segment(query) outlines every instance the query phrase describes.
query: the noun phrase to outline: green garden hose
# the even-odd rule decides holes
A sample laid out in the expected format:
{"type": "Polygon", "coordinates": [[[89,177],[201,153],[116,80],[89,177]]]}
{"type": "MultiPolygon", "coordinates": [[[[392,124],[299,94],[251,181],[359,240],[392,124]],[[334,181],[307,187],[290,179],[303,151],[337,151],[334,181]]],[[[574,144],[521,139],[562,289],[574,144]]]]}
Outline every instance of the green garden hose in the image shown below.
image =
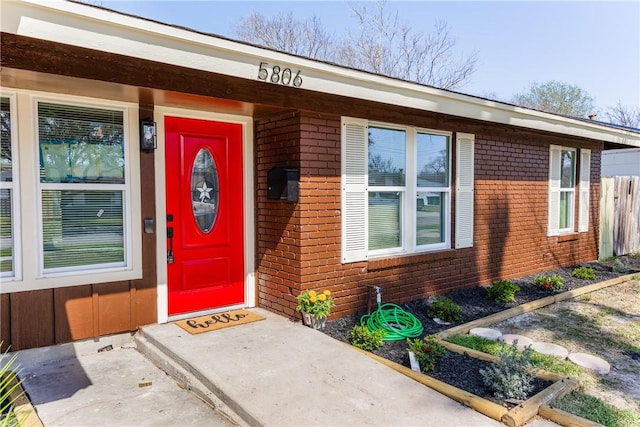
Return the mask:
{"type": "Polygon", "coordinates": [[[419,337],[423,331],[423,327],[420,321],[412,314],[403,310],[402,308],[395,304],[390,303],[380,304],[378,301],[378,308],[372,313],[364,315],[360,318],[361,325],[366,325],[369,330],[373,331],[381,329],[385,331],[384,341],[395,341],[419,337]]]}

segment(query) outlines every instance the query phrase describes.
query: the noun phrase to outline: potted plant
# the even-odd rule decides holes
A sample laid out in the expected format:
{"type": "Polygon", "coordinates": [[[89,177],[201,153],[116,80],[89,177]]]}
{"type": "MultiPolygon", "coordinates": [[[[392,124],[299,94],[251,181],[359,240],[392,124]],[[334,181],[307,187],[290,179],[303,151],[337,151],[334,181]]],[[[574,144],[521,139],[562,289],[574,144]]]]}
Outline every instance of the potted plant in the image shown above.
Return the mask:
{"type": "Polygon", "coordinates": [[[303,321],[304,324],[315,329],[323,329],[326,323],[326,318],[330,313],[331,309],[335,304],[329,290],[325,290],[321,292],[317,292],[314,290],[305,290],[296,297],[298,303],[296,310],[302,313],[303,321]]]}

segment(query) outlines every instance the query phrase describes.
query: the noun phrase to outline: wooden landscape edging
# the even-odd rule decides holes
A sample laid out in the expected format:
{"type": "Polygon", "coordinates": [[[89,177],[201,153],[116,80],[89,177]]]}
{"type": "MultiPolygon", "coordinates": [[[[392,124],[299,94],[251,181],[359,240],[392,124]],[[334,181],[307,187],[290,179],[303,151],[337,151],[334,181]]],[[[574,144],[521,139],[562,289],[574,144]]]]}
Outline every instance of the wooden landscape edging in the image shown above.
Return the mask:
{"type": "Polygon", "coordinates": [[[457,334],[466,334],[472,329],[478,327],[482,327],[494,324],[515,316],[522,314],[562,301],[624,282],[632,279],[635,274],[630,274],[605,281],[591,284],[572,290],[553,295],[536,300],[478,319],[445,330],[435,334],[436,338],[444,339],[457,334]]]}
{"type": "Polygon", "coordinates": [[[538,414],[543,417],[562,426],[581,427],[602,427],[602,425],[587,419],[553,407],[547,404],[544,404],[540,406],[538,414]]]}
{"type": "Polygon", "coordinates": [[[539,409],[541,405],[549,403],[569,391],[578,387],[578,383],[570,378],[558,381],[522,403],[513,408],[503,415],[501,421],[509,427],[514,427],[521,426],[535,416],[539,414],[539,409]]]}

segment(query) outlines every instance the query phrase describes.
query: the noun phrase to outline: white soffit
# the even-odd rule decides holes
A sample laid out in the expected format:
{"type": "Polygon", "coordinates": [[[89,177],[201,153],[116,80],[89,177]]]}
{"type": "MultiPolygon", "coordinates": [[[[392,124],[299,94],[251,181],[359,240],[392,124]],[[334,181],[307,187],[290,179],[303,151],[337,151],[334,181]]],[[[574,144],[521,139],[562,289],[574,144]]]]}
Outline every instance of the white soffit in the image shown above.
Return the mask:
{"type": "Polygon", "coordinates": [[[319,92],[350,97],[473,119],[593,139],[607,142],[640,147],[640,134],[509,105],[337,66],[294,56],[229,40],[81,4],[57,0],[10,0],[1,2],[1,27],[4,32],[154,61],[258,81],[259,65],[263,62],[300,72],[303,82],[301,88],[319,92]]]}

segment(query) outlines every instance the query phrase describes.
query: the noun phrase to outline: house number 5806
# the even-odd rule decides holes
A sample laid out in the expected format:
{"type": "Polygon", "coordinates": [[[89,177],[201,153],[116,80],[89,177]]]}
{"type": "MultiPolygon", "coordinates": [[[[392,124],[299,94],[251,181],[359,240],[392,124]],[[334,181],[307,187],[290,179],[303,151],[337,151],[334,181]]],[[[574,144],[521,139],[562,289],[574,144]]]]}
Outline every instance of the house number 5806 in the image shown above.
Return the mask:
{"type": "Polygon", "coordinates": [[[271,66],[269,63],[261,62],[259,66],[258,79],[264,81],[285,85],[291,85],[295,87],[301,87],[302,83],[302,78],[300,75],[300,70],[296,71],[294,75],[293,71],[289,68],[282,68],[278,65],[271,66]]]}

